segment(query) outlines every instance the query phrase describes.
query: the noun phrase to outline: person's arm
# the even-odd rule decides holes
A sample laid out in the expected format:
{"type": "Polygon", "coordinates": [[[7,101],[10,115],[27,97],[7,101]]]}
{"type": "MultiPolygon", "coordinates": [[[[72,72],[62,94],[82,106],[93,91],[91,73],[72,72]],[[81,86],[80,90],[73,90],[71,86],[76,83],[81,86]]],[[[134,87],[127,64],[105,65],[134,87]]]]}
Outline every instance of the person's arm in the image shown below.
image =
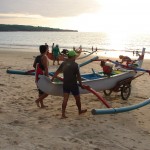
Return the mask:
{"type": "Polygon", "coordinates": [[[81,74],[80,73],[79,68],[77,68],[77,80],[79,81],[79,85],[81,88],[85,88],[84,87],[82,84],[81,74]]]}
{"type": "Polygon", "coordinates": [[[79,82],[79,84],[82,88],[82,82],[80,72],[78,72],[77,75],[77,79],[79,82]]]}
{"type": "Polygon", "coordinates": [[[58,77],[57,76],[60,72],[58,69],[54,74],[51,80],[53,83],[54,78],[58,77]]]}
{"type": "Polygon", "coordinates": [[[139,56],[137,60],[140,60],[142,56],[143,55],[139,54],[137,55],[139,56]]]}
{"type": "Polygon", "coordinates": [[[83,89],[87,88],[85,89],[90,88],[89,86],[84,84],[83,86],[81,76],[79,71],[77,74],[77,79],[79,82],[79,86],[83,89]]]}
{"type": "Polygon", "coordinates": [[[120,63],[123,63],[124,62],[124,58],[122,58],[120,63]]]}
{"type": "Polygon", "coordinates": [[[60,49],[58,47],[58,54],[61,55],[60,49]]]}
{"type": "Polygon", "coordinates": [[[43,56],[42,59],[42,63],[45,69],[44,72],[45,76],[49,76],[48,69],[48,61],[46,56],[43,56]]]}
{"type": "Polygon", "coordinates": [[[36,57],[33,64],[33,67],[36,68],[37,58],[38,57],[36,57]]]}
{"type": "Polygon", "coordinates": [[[59,73],[62,72],[62,66],[64,65],[61,64],[54,74],[51,80],[53,83],[54,78],[56,78],[59,73]]]}

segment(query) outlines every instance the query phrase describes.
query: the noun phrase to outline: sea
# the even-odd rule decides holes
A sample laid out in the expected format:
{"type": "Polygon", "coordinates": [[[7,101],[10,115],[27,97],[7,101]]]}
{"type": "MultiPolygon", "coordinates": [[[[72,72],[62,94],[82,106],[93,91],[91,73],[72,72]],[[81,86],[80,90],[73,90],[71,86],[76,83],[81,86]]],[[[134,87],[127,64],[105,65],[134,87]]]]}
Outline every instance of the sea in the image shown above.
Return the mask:
{"type": "Polygon", "coordinates": [[[48,44],[50,49],[53,43],[59,45],[60,49],[66,49],[71,50],[74,46],[77,50],[77,48],[82,47],[83,50],[87,51],[91,51],[93,46],[93,50],[97,50],[99,53],[101,50],[101,55],[105,55],[112,56],[117,53],[120,54],[124,54],[128,55],[128,54],[132,55],[135,51],[141,52],[142,48],[146,48],[146,58],[150,60],[150,34],[142,33],[131,34],[127,33],[115,33],[93,32],[0,32],[0,50],[18,51],[35,52],[39,52],[39,45],[42,45],[46,43],[48,44]]]}

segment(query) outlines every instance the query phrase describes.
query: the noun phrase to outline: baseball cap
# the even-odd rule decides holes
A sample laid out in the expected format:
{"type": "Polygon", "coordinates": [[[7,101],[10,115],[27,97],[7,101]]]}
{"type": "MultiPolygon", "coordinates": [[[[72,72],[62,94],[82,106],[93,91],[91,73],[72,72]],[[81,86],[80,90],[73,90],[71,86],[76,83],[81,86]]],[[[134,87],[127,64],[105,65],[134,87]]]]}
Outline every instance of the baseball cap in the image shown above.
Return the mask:
{"type": "Polygon", "coordinates": [[[72,50],[68,52],[68,57],[73,57],[77,55],[75,51],[72,50]]]}

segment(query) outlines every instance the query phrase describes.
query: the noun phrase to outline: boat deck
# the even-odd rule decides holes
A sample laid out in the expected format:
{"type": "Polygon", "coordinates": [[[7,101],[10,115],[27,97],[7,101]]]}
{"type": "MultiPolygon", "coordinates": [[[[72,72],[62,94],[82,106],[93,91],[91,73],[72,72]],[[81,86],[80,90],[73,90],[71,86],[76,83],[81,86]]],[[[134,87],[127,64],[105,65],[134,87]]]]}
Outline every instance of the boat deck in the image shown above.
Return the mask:
{"type": "MultiPolygon", "coordinates": [[[[81,75],[82,80],[92,80],[97,79],[109,77],[106,75],[101,71],[101,72],[94,73],[84,74],[81,75]]],[[[113,72],[110,77],[115,75],[123,73],[125,71],[116,70],[114,71],[113,72]]]]}

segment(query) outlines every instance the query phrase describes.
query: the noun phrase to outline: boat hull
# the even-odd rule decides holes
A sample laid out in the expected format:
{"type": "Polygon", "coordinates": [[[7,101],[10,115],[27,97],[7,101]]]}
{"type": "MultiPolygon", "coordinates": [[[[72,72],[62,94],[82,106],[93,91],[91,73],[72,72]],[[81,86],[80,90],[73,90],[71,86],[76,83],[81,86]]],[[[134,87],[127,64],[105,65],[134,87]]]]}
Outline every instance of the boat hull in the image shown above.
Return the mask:
{"type": "MultiPolygon", "coordinates": [[[[82,83],[89,86],[94,89],[94,90],[98,92],[100,91],[107,90],[111,89],[116,86],[117,82],[118,82],[127,78],[135,76],[135,71],[125,71],[127,72],[122,72],[118,74],[116,74],[110,77],[105,76],[103,77],[99,74],[85,74],[81,75],[83,80],[82,83]],[[88,79],[86,78],[88,75],[88,79]],[[94,78],[95,75],[95,80],[94,78]],[[90,78],[91,76],[91,80],[90,78]]],[[[43,75],[41,75],[40,78],[37,83],[38,87],[44,92],[50,95],[61,96],[63,95],[63,86],[62,88],[63,83],[60,81],[55,82],[51,82],[50,78],[47,77],[43,75]]],[[[80,88],[80,92],[81,94],[85,94],[89,93],[89,91],[84,89],[80,88]]]]}
{"type": "MultiPolygon", "coordinates": [[[[59,55],[58,59],[59,57],[59,61],[64,61],[66,58],[67,57],[63,55],[59,55]]],[[[52,53],[48,53],[47,55],[50,60],[54,60],[53,54],[52,53]]]]}

